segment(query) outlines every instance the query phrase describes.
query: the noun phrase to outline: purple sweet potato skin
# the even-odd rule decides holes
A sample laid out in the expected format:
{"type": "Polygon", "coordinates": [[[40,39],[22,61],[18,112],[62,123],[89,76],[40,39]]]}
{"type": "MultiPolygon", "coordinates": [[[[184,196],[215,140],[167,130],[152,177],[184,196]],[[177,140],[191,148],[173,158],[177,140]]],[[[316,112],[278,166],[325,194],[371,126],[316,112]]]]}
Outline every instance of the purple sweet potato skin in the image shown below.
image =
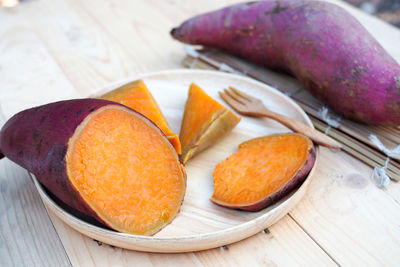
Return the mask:
{"type": "Polygon", "coordinates": [[[362,122],[372,124],[400,125],[400,66],[359,22],[345,10],[333,4],[316,1],[292,0],[269,0],[265,1],[238,4],[223,9],[197,16],[184,22],[181,26],[172,30],[171,35],[176,39],[189,44],[199,44],[224,50],[264,66],[291,74],[298,78],[311,93],[335,111],[351,119],[362,122]]]}
{"type": "Polygon", "coordinates": [[[71,183],[67,175],[66,166],[66,153],[68,149],[68,142],[74,133],[77,127],[89,114],[106,105],[120,105],[110,101],[95,99],[76,99],[57,102],[33,108],[23,111],[13,116],[2,128],[0,134],[0,148],[4,156],[15,162],[35,175],[41,184],[43,185],[59,199],[71,207],[95,219],[101,223],[107,225],[85,202],[71,183]]]}
{"type": "Polygon", "coordinates": [[[316,153],[314,145],[312,144],[307,160],[303,166],[299,170],[291,180],[287,183],[279,190],[275,193],[256,203],[252,205],[246,206],[225,205],[222,203],[216,202],[211,199],[212,202],[220,206],[226,207],[232,209],[236,209],[248,211],[255,211],[253,212],[259,211],[269,206],[274,204],[281,199],[287,195],[293,190],[304,182],[314,165],[316,158],[316,153]]]}

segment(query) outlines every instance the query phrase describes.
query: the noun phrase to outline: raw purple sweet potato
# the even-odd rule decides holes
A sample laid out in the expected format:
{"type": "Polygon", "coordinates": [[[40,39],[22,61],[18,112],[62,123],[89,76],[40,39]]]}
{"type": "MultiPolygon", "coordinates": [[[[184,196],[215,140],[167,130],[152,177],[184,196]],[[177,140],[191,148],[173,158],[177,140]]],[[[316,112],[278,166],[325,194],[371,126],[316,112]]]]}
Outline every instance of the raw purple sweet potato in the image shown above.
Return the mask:
{"type": "Polygon", "coordinates": [[[294,133],[274,135],[252,139],[239,145],[239,151],[238,151],[216,166],[213,174],[214,178],[214,193],[211,199],[213,203],[227,208],[251,211],[258,211],[273,204],[288,194],[305,180],[315,163],[315,149],[311,140],[302,134],[294,133]]]}
{"type": "Polygon", "coordinates": [[[337,112],[353,120],[373,124],[400,125],[400,66],[356,19],[342,8],[328,2],[297,0],[269,0],[265,1],[244,3],[227,7],[223,9],[197,16],[186,21],[180,26],[171,30],[171,35],[176,39],[189,44],[197,44],[222,49],[261,65],[291,74],[298,78],[311,93],[337,112]]]}
{"type": "Polygon", "coordinates": [[[96,99],[79,99],[52,103],[23,111],[13,116],[2,128],[0,134],[0,150],[3,155],[35,174],[40,183],[58,199],[70,207],[117,231],[145,235],[153,234],[172,221],[179,210],[186,188],[186,176],[175,150],[161,130],[141,114],[127,107],[111,101],[96,99]]]}

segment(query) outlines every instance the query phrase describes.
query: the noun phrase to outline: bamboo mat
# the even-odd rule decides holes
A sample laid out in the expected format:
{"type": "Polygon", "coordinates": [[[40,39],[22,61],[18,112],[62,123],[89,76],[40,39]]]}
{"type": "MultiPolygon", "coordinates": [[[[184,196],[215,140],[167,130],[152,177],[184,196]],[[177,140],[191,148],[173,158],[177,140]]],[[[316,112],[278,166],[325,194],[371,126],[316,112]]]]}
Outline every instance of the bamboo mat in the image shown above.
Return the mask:
{"type": "Polygon", "coordinates": [[[226,53],[213,49],[201,49],[195,50],[185,45],[185,50],[187,54],[183,61],[184,65],[189,68],[206,69],[211,69],[248,76],[260,81],[277,89],[290,97],[301,106],[310,117],[316,129],[320,130],[341,143],[344,151],[374,168],[384,167],[387,159],[388,161],[386,172],[390,179],[396,181],[400,180],[400,159],[395,157],[389,158],[376,143],[371,141],[371,135],[375,135],[387,150],[392,150],[396,148],[400,142],[400,127],[373,126],[369,126],[351,121],[344,118],[326,108],[323,104],[304,89],[300,82],[290,76],[272,71],[248,62],[226,53]]]}

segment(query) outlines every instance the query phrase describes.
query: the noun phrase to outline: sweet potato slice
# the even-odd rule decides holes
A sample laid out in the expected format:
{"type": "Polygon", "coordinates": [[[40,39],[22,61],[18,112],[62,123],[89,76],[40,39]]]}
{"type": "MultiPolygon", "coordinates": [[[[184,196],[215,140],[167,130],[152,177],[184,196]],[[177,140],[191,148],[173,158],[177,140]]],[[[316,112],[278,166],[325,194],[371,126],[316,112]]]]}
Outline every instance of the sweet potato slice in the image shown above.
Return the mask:
{"type": "Polygon", "coordinates": [[[101,96],[102,99],[118,102],[135,110],[142,114],[151,120],[162,130],[176,150],[178,154],[181,154],[181,146],[178,135],[171,130],[157,103],[145,84],[142,80],[138,80],[129,83],[114,90],[101,96]]]}
{"type": "Polygon", "coordinates": [[[186,176],[175,150],[160,129],[140,113],[114,102],[97,99],[83,99],[58,102],[23,111],[11,118],[3,127],[0,133],[0,150],[6,156],[34,174],[45,188],[70,207],[117,231],[135,234],[147,235],[155,233],[172,220],[178,212],[183,199],[186,187],[186,176]]]}
{"type": "Polygon", "coordinates": [[[239,151],[235,153],[222,162],[217,165],[214,171],[214,193],[211,200],[215,204],[229,208],[253,211],[258,211],[274,203],[286,195],[304,181],[314,164],[315,160],[315,150],[312,141],[304,135],[293,133],[256,138],[239,145],[239,151]]]}
{"type": "Polygon", "coordinates": [[[232,130],[240,121],[240,117],[237,116],[228,109],[206,94],[200,87],[193,83],[189,87],[189,93],[185,108],[180,134],[180,140],[182,147],[181,159],[184,164],[192,157],[212,145],[221,137],[232,130]]]}

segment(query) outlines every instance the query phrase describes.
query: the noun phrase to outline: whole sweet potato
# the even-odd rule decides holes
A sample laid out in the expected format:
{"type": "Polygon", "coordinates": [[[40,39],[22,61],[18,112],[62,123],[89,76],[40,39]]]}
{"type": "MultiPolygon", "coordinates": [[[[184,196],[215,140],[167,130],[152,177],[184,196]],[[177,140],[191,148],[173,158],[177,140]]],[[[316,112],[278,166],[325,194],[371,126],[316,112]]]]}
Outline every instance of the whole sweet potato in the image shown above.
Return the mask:
{"type": "Polygon", "coordinates": [[[223,9],[197,16],[186,21],[180,26],[171,30],[171,35],[176,39],[189,44],[199,44],[222,49],[266,67],[290,73],[300,80],[311,93],[337,112],[351,119],[366,123],[396,125],[400,125],[400,66],[356,19],[343,9],[333,4],[317,1],[289,0],[269,0],[265,1],[244,3],[227,7],[223,9]]]}

